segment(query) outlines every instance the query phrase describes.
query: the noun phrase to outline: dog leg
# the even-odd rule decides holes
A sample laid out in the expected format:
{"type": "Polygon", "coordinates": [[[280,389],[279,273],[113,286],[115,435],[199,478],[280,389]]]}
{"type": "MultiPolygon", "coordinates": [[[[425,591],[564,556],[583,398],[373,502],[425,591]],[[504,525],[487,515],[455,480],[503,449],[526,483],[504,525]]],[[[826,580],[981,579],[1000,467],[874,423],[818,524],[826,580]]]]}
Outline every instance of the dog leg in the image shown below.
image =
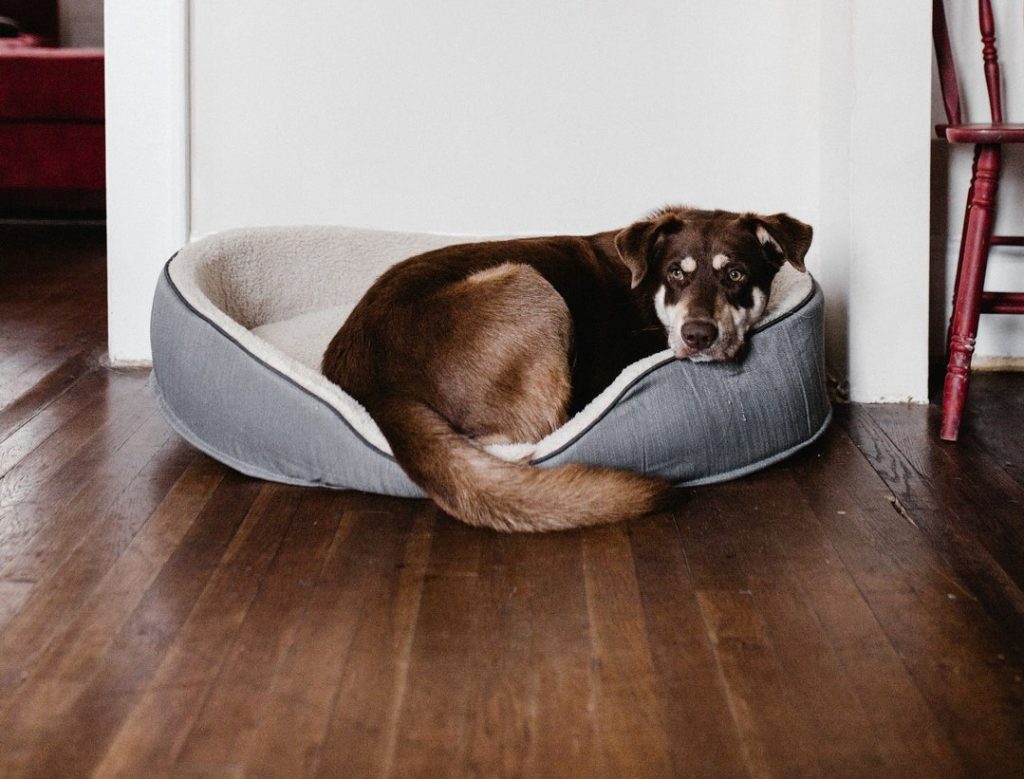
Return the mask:
{"type": "Polygon", "coordinates": [[[438,380],[436,388],[439,409],[460,431],[484,444],[536,442],[566,422],[571,392],[570,359],[572,344],[572,320],[565,302],[539,272],[526,265],[507,263],[473,274],[445,290],[439,302],[447,328],[445,343],[431,372],[438,380]]]}

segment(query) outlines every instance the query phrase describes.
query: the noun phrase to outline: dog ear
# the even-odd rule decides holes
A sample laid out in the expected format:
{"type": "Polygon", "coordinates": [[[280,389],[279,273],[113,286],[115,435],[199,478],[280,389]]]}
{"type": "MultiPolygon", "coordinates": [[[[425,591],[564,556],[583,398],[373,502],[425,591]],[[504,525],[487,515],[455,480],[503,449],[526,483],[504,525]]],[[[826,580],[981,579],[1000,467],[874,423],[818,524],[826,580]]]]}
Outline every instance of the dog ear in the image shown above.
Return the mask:
{"type": "Polygon", "coordinates": [[[767,216],[755,216],[753,225],[756,235],[773,264],[779,267],[787,260],[800,271],[805,271],[804,258],[811,244],[813,233],[812,227],[784,213],[767,216]]]}
{"type": "Polygon", "coordinates": [[[621,260],[632,273],[631,287],[636,289],[647,273],[649,263],[654,256],[660,243],[665,237],[682,229],[683,223],[675,213],[667,213],[650,220],[639,221],[618,233],[614,239],[615,246],[621,260]]]}

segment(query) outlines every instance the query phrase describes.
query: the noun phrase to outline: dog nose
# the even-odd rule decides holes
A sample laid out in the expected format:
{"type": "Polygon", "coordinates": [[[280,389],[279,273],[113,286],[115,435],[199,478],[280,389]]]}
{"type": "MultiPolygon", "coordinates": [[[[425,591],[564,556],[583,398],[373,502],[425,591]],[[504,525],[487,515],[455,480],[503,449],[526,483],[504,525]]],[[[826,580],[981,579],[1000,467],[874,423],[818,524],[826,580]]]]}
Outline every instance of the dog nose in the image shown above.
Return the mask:
{"type": "Polygon", "coordinates": [[[718,329],[715,323],[707,320],[691,320],[684,323],[681,328],[681,334],[683,339],[689,347],[698,350],[703,350],[709,347],[718,337],[718,329]]]}

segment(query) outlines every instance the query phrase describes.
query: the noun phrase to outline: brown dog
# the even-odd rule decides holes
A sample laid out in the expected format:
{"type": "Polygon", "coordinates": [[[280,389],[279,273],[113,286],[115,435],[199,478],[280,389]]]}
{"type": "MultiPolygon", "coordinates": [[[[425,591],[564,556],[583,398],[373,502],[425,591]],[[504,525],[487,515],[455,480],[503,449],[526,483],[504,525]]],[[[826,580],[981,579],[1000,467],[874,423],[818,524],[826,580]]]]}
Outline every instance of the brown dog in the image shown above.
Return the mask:
{"type": "Polygon", "coordinates": [[[627,519],[656,511],[670,494],[668,483],[629,472],[582,465],[541,468],[501,460],[482,449],[489,442],[536,442],[557,428],[607,386],[630,363],[670,346],[679,359],[730,360],[741,351],[748,331],[764,313],[774,275],[787,259],[801,270],[813,233],[809,226],[784,214],[769,216],[668,207],[624,229],[587,236],[562,236],[455,245],[407,259],[384,273],[368,291],[328,346],[322,372],[365,406],[389,442],[397,461],[412,479],[448,513],[470,524],[508,531],[552,530],[627,519]]]}

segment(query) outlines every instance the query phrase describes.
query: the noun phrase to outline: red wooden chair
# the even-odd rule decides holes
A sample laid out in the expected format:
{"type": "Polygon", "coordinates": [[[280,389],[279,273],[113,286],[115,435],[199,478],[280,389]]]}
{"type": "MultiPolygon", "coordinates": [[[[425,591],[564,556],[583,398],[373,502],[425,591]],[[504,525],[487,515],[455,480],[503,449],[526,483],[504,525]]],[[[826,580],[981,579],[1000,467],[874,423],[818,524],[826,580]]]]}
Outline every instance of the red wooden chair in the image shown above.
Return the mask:
{"type": "Polygon", "coordinates": [[[944,385],[941,439],[956,441],[968,390],[971,362],[980,313],[1024,314],[1024,292],[985,292],[983,286],[990,246],[1024,246],[1024,236],[993,235],[995,201],[1001,167],[1003,144],[1024,143],[1024,125],[1003,122],[1000,67],[998,61],[992,8],[989,0],[978,0],[984,70],[990,106],[991,122],[983,124],[965,124],[961,118],[958,82],[942,0],[933,0],[933,34],[942,93],[948,124],[936,130],[952,144],[974,144],[975,152],[971,184],[968,194],[956,276],[948,344],[948,364],[944,385]]]}

